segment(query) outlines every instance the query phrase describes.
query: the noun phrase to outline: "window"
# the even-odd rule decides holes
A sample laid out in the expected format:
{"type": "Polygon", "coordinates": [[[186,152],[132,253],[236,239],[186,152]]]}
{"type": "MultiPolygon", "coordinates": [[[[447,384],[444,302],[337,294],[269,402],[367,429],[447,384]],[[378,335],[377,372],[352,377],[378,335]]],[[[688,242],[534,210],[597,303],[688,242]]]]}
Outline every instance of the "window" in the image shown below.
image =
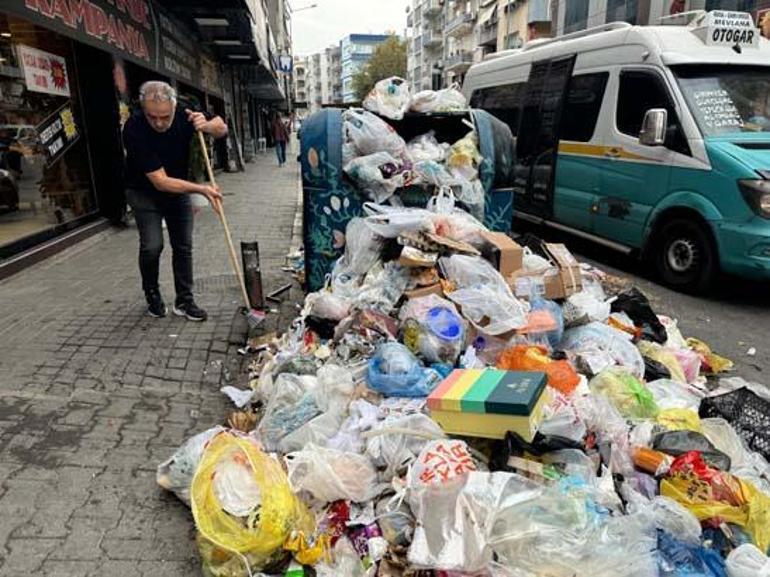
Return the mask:
{"type": "Polygon", "coordinates": [[[587,142],[592,139],[601,107],[609,75],[607,72],[575,76],[571,79],[565,109],[563,114],[560,138],[573,141],[587,142]]]}
{"type": "Polygon", "coordinates": [[[717,10],[725,10],[736,11],[753,12],[756,8],[757,0],[706,0],[706,11],[717,10]]]}
{"type": "Polygon", "coordinates": [[[607,8],[606,21],[607,23],[619,21],[624,21],[632,24],[636,24],[637,20],[638,0],[607,0],[607,8]]]}
{"type": "Polygon", "coordinates": [[[589,0],[568,0],[570,1],[565,3],[566,8],[565,15],[564,34],[568,33],[578,31],[586,28],[588,18],[589,0]]]}
{"type": "Polygon", "coordinates": [[[655,73],[644,71],[623,71],[621,74],[616,113],[616,126],[619,131],[634,138],[638,138],[646,111],[655,108],[665,108],[668,112],[668,132],[665,145],[672,150],[689,155],[690,150],[665,85],[660,77],[655,73]]]}
{"type": "Polygon", "coordinates": [[[474,91],[471,97],[470,107],[475,108],[479,108],[488,112],[504,122],[509,126],[513,135],[517,136],[519,125],[521,100],[523,96],[525,83],[518,83],[486,88],[474,91]]]}

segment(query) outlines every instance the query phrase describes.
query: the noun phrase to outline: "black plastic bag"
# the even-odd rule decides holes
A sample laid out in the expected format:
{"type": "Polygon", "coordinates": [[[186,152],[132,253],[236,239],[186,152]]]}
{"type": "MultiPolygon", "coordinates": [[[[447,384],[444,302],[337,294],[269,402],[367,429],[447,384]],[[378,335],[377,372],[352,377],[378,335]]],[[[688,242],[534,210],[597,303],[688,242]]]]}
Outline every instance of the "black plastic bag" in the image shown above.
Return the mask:
{"type": "Polygon", "coordinates": [[[634,287],[619,294],[611,306],[612,312],[625,312],[632,320],[637,328],[642,329],[642,335],[645,340],[649,340],[661,344],[665,344],[668,338],[665,327],[661,323],[652,309],[648,299],[641,291],[634,287]]]}
{"type": "Polygon", "coordinates": [[[564,437],[552,436],[545,436],[537,432],[531,443],[526,441],[516,433],[509,431],[503,441],[495,441],[489,465],[491,471],[510,471],[508,461],[511,456],[522,457],[525,453],[535,456],[541,456],[550,452],[565,449],[576,449],[583,450],[583,444],[564,437]]]}
{"type": "Polygon", "coordinates": [[[645,381],[650,382],[662,379],[671,379],[671,374],[669,369],[661,363],[651,358],[644,356],[645,370],[645,381]]]}
{"type": "Polygon", "coordinates": [[[696,451],[700,452],[704,460],[709,466],[725,471],[730,471],[731,461],[729,457],[715,448],[713,444],[703,435],[693,431],[681,430],[661,433],[655,436],[653,440],[653,449],[667,454],[676,457],[691,451],[696,451]]]}

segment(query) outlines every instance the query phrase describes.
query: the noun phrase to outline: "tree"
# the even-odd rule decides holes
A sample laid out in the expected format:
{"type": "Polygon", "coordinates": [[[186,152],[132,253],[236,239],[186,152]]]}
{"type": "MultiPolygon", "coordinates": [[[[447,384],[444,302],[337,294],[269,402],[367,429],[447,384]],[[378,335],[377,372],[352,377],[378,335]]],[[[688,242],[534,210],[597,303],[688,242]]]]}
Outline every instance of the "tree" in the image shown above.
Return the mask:
{"type": "Polygon", "coordinates": [[[378,81],[393,76],[406,77],[407,69],[407,48],[406,41],[402,41],[399,37],[393,34],[384,42],[376,47],[368,63],[353,76],[353,88],[358,100],[363,100],[378,81]]]}

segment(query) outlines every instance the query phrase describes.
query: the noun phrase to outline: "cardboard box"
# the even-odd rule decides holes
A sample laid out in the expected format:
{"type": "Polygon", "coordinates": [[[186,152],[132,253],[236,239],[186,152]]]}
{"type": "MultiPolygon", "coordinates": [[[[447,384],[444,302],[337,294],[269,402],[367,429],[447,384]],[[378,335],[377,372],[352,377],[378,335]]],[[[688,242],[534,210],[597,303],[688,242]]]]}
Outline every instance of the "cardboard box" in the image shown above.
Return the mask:
{"type": "Polygon", "coordinates": [[[523,248],[512,239],[504,233],[485,231],[480,234],[485,240],[487,244],[483,252],[483,256],[492,263],[505,279],[523,267],[523,248]]]}
{"type": "Polygon", "coordinates": [[[508,371],[493,369],[456,369],[430,395],[427,402],[431,417],[448,433],[468,436],[501,439],[510,431],[517,433],[527,441],[532,440],[543,417],[543,409],[550,399],[546,386],[547,376],[542,372],[508,371]]]}
{"type": "Polygon", "coordinates": [[[417,288],[412,290],[405,291],[404,295],[407,299],[411,299],[424,297],[433,294],[437,295],[443,298],[444,294],[442,285],[440,283],[436,283],[426,287],[417,288]]]}
{"type": "Polygon", "coordinates": [[[543,246],[550,260],[554,264],[554,268],[538,272],[518,271],[512,275],[506,277],[516,296],[526,298],[533,294],[541,295],[550,300],[558,300],[567,298],[582,290],[582,275],[579,263],[564,244],[554,243],[544,243],[543,246]]]}

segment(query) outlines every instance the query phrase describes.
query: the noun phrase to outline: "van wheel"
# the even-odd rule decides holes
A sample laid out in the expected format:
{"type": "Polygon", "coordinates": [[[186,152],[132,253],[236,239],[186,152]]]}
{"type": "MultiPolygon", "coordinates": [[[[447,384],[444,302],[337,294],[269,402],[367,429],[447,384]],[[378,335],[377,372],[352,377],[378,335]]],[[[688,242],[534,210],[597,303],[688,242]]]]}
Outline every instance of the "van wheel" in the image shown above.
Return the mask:
{"type": "Polygon", "coordinates": [[[665,223],[658,231],[654,256],[655,267],[663,282],[675,289],[687,292],[704,292],[712,285],[718,271],[717,252],[709,231],[697,221],[676,218],[665,223]]]}

